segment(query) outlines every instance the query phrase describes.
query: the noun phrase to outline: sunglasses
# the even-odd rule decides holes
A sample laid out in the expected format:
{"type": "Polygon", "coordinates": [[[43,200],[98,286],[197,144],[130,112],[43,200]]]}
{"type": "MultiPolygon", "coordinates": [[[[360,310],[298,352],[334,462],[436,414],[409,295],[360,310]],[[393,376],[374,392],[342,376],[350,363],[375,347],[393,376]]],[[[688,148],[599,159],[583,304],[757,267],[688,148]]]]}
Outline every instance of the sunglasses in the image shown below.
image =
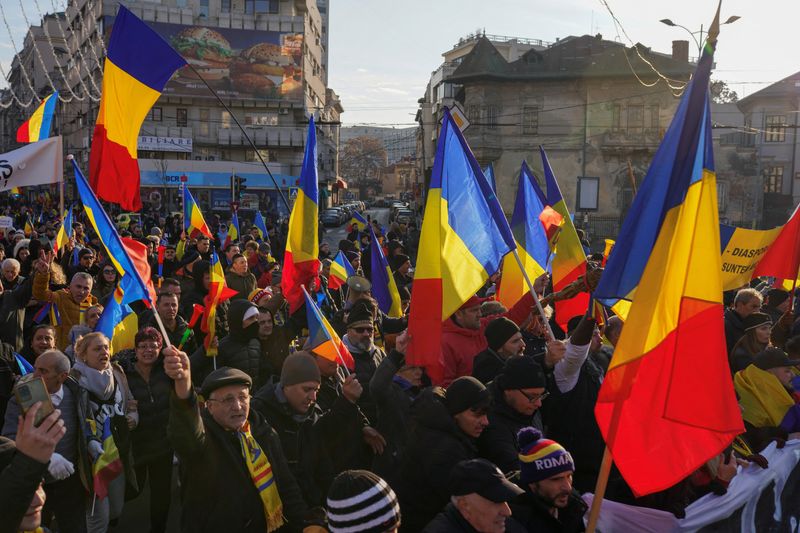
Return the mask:
{"type": "Polygon", "coordinates": [[[355,332],[359,334],[370,333],[370,334],[374,333],[374,328],[370,327],[358,327],[356,328],[352,328],[355,332]]]}

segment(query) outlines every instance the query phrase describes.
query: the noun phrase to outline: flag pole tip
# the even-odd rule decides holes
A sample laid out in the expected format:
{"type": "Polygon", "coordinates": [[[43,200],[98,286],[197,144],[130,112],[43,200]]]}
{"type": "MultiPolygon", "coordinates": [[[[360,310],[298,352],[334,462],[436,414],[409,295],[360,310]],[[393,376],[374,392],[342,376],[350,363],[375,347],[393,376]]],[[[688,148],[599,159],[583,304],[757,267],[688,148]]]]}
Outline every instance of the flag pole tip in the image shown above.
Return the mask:
{"type": "Polygon", "coordinates": [[[70,161],[74,160],[74,155],[72,154],[67,154],[66,159],[70,161]]]}

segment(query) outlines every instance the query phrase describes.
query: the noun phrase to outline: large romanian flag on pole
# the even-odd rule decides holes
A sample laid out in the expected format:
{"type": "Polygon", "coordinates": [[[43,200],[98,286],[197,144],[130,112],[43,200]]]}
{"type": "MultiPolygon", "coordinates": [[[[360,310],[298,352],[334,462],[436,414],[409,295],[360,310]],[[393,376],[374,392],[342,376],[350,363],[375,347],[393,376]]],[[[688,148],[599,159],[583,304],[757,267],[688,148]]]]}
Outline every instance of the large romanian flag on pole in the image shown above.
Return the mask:
{"type": "Polygon", "coordinates": [[[719,23],[718,11],[699,64],[620,231],[595,295],[604,298],[624,298],[635,286],[637,291],[595,406],[596,419],[615,463],[635,494],[639,496],[666,489],[683,479],[728,446],[744,429],[728,366],[723,321],[720,240],[708,86],[719,23]]]}
{"type": "MultiPolygon", "coordinates": [[[[554,253],[551,261],[553,290],[557,292],[576,280],[580,276],[585,274],[587,266],[586,256],[583,247],[571,218],[570,213],[559,187],[543,147],[540,146],[547,196],[547,205],[561,216],[562,224],[555,243],[554,253]]],[[[588,293],[583,292],[568,300],[560,300],[555,303],[555,317],[560,327],[566,332],[568,321],[573,317],[585,314],[589,303],[589,297],[588,293]]]]}
{"type": "Polygon", "coordinates": [[[298,192],[290,217],[284,260],[282,283],[283,293],[289,304],[290,314],[301,307],[304,301],[302,288],[315,279],[318,288],[319,259],[318,226],[318,186],[316,136],[314,118],[310,117],[307,139],[298,192]]]}
{"type": "MultiPolygon", "coordinates": [[[[540,216],[544,209],[546,200],[527,164],[524,160],[520,172],[517,195],[511,221],[511,229],[517,246],[518,254],[531,282],[544,273],[547,266],[549,251],[548,239],[541,221],[540,216]]],[[[507,309],[511,309],[529,290],[515,257],[511,253],[503,259],[502,276],[496,297],[507,309]]]]}
{"type": "Polygon", "coordinates": [[[442,324],[482,287],[490,275],[498,271],[503,257],[515,248],[514,238],[497,199],[470,149],[447,109],[445,109],[423,218],[409,318],[409,332],[411,336],[407,357],[408,364],[424,366],[435,384],[441,381],[442,367],[440,359],[442,324]]]}
{"type": "Polygon", "coordinates": [[[37,142],[50,136],[51,129],[56,105],[58,101],[58,91],[56,91],[44,99],[31,116],[31,117],[18,128],[16,135],[17,142],[26,143],[37,142]]]}
{"type": "Polygon", "coordinates": [[[152,106],[159,98],[164,87],[175,71],[187,62],[161,37],[121,4],[112,29],[104,66],[102,94],[90,152],[90,180],[93,189],[101,199],[117,203],[124,209],[131,211],[140,211],[142,206],[139,189],[140,178],[137,157],[137,143],[140,128],[152,106]]]}

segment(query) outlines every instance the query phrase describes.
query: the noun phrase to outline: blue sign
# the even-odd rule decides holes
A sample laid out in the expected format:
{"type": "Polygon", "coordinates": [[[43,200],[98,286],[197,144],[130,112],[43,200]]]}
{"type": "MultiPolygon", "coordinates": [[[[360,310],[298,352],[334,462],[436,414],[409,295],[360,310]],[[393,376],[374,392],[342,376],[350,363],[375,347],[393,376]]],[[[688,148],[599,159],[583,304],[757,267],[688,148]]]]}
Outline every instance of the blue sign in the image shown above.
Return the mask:
{"type": "MultiPolygon", "coordinates": [[[[219,172],[193,172],[167,171],[166,175],[157,170],[142,170],[140,174],[142,186],[149,187],[179,186],[181,182],[181,176],[186,176],[187,180],[184,184],[192,188],[230,188],[230,180],[233,173],[219,172]]],[[[236,173],[236,176],[246,178],[248,189],[275,189],[273,182],[268,175],[261,173],[236,173]]],[[[273,174],[280,188],[296,187],[299,183],[299,177],[281,174],[273,174]]]]}

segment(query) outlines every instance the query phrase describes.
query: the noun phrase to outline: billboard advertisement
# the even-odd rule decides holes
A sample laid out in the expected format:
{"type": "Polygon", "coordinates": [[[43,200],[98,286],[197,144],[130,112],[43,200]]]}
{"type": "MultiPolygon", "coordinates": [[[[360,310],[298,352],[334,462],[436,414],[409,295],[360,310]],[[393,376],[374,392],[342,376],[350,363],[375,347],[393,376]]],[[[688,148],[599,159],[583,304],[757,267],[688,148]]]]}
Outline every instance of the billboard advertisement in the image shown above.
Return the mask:
{"type": "MultiPolygon", "coordinates": [[[[302,64],[303,34],[268,31],[192,26],[155,22],[146,22],[150,26],[179,52],[196,71],[186,66],[176,72],[163,91],[164,95],[179,96],[212,97],[198,75],[208,82],[221,97],[244,99],[303,101],[302,64]]],[[[114,17],[106,17],[105,28],[113,28],[114,17]]]]}

